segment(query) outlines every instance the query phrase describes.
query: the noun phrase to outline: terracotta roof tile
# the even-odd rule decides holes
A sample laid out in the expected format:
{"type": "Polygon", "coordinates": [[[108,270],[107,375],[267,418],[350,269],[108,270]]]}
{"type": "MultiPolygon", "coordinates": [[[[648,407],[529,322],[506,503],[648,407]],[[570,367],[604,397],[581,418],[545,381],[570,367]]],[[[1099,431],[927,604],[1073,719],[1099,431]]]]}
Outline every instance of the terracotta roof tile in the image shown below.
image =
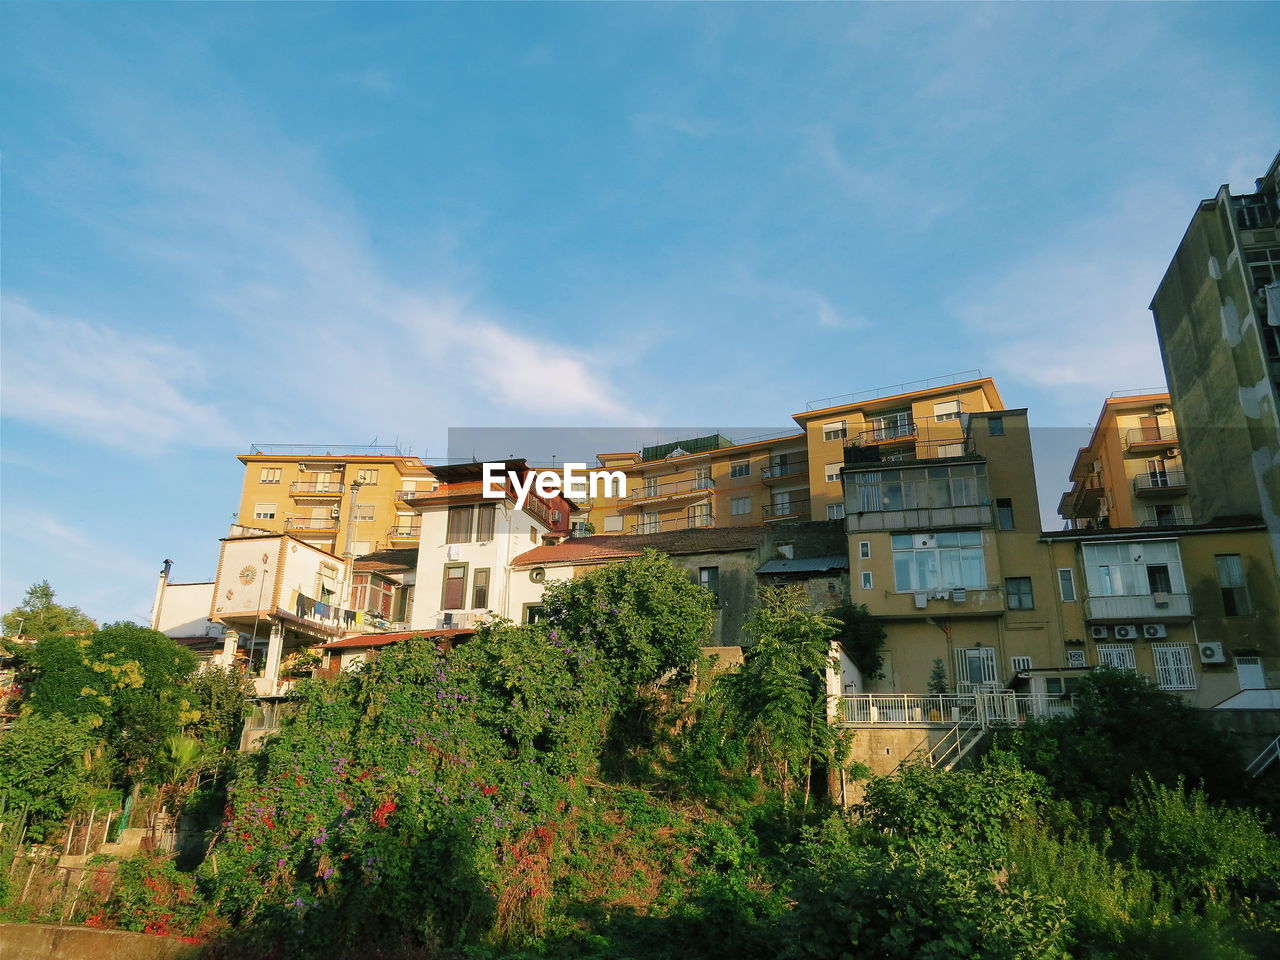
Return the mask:
{"type": "Polygon", "coordinates": [[[569,539],[560,544],[538,547],[517,556],[512,561],[513,566],[570,564],[604,560],[619,560],[638,555],[645,549],[652,549],[671,555],[757,550],[763,540],[765,528],[762,524],[749,526],[717,528],[701,528],[637,535],[599,535],[569,539]]]}
{"type": "Polygon", "coordinates": [[[452,640],[473,634],[474,630],[470,628],[457,628],[453,629],[422,630],[379,634],[367,634],[348,637],[322,644],[319,649],[334,649],[375,647],[388,645],[417,637],[428,639],[452,640]]]}

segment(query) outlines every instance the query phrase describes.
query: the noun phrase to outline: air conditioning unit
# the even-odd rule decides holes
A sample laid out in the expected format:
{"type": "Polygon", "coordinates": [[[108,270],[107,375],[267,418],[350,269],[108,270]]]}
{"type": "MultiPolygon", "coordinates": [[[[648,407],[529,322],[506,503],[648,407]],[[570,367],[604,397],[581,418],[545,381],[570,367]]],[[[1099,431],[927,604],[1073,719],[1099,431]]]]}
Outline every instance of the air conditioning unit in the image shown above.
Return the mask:
{"type": "Polygon", "coordinates": [[[1133,625],[1118,625],[1114,628],[1116,640],[1130,640],[1139,638],[1139,631],[1137,626],[1133,625]]]}
{"type": "Polygon", "coordinates": [[[1222,642],[1201,642],[1198,644],[1200,658],[1201,662],[1206,664],[1219,663],[1226,663],[1226,658],[1222,642]]]}
{"type": "Polygon", "coordinates": [[[1160,415],[1168,413],[1169,409],[1168,405],[1162,403],[1154,405],[1154,414],[1160,415]]]}
{"type": "Polygon", "coordinates": [[[334,520],[338,520],[340,517],[340,507],[335,506],[331,510],[331,518],[334,520]]]}
{"type": "Polygon", "coordinates": [[[1089,629],[1091,638],[1095,640],[1105,640],[1109,638],[1109,631],[1107,627],[1102,625],[1092,625],[1089,629]]]}
{"type": "Polygon", "coordinates": [[[1152,639],[1167,638],[1168,632],[1165,625],[1152,623],[1142,625],[1142,636],[1146,639],[1152,639]]]}
{"type": "Polygon", "coordinates": [[[1164,453],[1165,458],[1170,459],[1176,459],[1180,457],[1180,448],[1173,447],[1165,450],[1164,453]]]}
{"type": "Polygon", "coordinates": [[[557,510],[553,510],[551,513],[551,519],[553,523],[558,523],[561,521],[562,517],[561,511],[557,510]]]}

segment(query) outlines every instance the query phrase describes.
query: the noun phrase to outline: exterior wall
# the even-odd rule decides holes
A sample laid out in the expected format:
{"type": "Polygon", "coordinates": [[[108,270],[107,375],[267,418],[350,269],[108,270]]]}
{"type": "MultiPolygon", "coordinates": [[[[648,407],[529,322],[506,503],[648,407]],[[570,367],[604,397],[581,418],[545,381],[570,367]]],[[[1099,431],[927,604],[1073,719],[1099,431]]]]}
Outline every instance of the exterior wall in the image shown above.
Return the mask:
{"type": "Polygon", "coordinates": [[[510,565],[515,556],[539,545],[548,528],[540,521],[506,501],[490,500],[496,506],[494,539],[484,542],[446,543],[448,508],[445,502],[425,508],[421,518],[421,536],[415,580],[414,604],[411,625],[413,629],[436,629],[445,612],[474,615],[489,612],[518,621],[522,619],[522,605],[540,598],[542,590],[530,591],[525,585],[528,581],[528,572],[512,571],[510,565]],[[446,611],[442,608],[445,566],[465,563],[464,608],[446,611]],[[488,606],[482,609],[472,607],[475,570],[486,568],[490,571],[488,606]],[[536,536],[529,535],[532,527],[536,536]]]}
{"type": "MultiPolygon", "coordinates": [[[[1262,515],[1271,533],[1273,562],[1280,563],[1280,418],[1277,414],[1277,383],[1280,379],[1280,361],[1269,361],[1246,257],[1249,248],[1277,246],[1276,229],[1243,231],[1237,225],[1228,188],[1223,185],[1214,199],[1201,202],[1151,303],[1168,383],[1183,431],[1183,449],[1192,481],[1191,502],[1197,518],[1246,515],[1262,515]]],[[[1269,190],[1274,199],[1276,166],[1273,161],[1269,190]]]]}
{"type": "Polygon", "coordinates": [[[215,582],[180,584],[167,583],[163,586],[154,628],[171,637],[221,636],[223,628],[209,619],[213,604],[215,582]]]}
{"type": "MultiPolygon", "coordinates": [[[[1209,708],[1238,693],[1240,688],[1235,661],[1238,656],[1260,656],[1267,687],[1280,687],[1280,587],[1272,574],[1270,551],[1266,533],[1260,529],[1224,532],[1186,532],[1175,535],[1194,618],[1175,619],[1153,616],[1128,621],[1140,627],[1145,623],[1162,623],[1168,636],[1154,640],[1117,640],[1113,622],[1098,623],[1087,620],[1089,593],[1082,546],[1090,539],[1050,540],[1053,567],[1073,570],[1077,600],[1061,604],[1064,635],[1073,642],[1070,648],[1083,651],[1087,667],[1102,663],[1098,644],[1131,644],[1137,672],[1157,679],[1152,643],[1183,643],[1190,650],[1196,689],[1175,691],[1196,705],[1209,708]],[[1226,554],[1240,555],[1252,610],[1248,616],[1226,616],[1214,557],[1226,554]],[[1224,664],[1202,664],[1197,644],[1207,642],[1222,642],[1227,659],[1224,664]],[[1091,638],[1090,626],[1106,627],[1108,635],[1104,640],[1091,638]]],[[[1109,537],[1108,541],[1133,542],[1123,537],[1109,537]]],[[[1171,540],[1171,533],[1150,535],[1171,540]]]]}
{"type": "Polygon", "coordinates": [[[416,515],[398,496],[401,490],[434,488],[435,481],[428,467],[417,458],[382,456],[274,456],[251,454],[238,458],[246,465],[238,518],[240,525],[275,532],[286,532],[341,557],[351,539],[357,555],[395,546],[410,546],[416,543],[416,515]],[[376,471],[376,483],[365,482],[356,494],[360,515],[371,513],[372,519],[353,520],[351,485],[363,471],[376,471]],[[319,475],[313,470],[303,471],[302,466],[335,465],[329,484],[334,488],[323,495],[314,490],[319,475]],[[255,504],[275,503],[275,518],[255,518],[255,504]],[[279,479],[269,483],[263,480],[263,470],[280,470],[279,479]],[[338,512],[337,520],[331,517],[335,507],[338,512]]]}
{"type": "Polygon", "coordinates": [[[672,563],[689,574],[693,582],[698,582],[700,567],[716,567],[719,572],[719,592],[712,635],[705,646],[739,646],[750,643],[750,639],[743,634],[743,626],[758,602],[755,570],[760,562],[757,552],[753,550],[671,556],[672,563]]]}

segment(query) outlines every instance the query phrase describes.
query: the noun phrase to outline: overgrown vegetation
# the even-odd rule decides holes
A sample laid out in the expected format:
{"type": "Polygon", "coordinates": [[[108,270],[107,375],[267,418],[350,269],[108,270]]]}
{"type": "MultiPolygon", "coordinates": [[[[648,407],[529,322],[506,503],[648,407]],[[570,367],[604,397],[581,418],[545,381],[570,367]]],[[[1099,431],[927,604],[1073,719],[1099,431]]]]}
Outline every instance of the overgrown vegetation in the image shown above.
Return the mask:
{"type": "MultiPolygon", "coordinates": [[[[709,596],[663,558],[651,554],[602,569],[550,591],[549,620],[534,626],[491,624],[449,654],[420,639],[390,647],[359,672],[300,684],[295,711],[259,752],[237,758],[221,827],[194,874],[146,857],[125,864],[114,894],[93,917],[95,924],[203,937],[215,955],[490,958],[928,958],[1248,958],[1280,953],[1280,850],[1272,824],[1239,801],[1239,773],[1218,756],[1193,710],[1129,676],[1102,672],[1084,682],[1077,715],[1009,733],[970,769],[946,771],[920,766],[865,783],[859,808],[839,811],[827,788],[848,774],[846,745],[827,722],[825,671],[848,622],[809,611],[798,590],[765,591],[749,626],[754,641],[740,670],[718,674],[696,658],[712,622],[709,596]]],[[[202,720],[177,725],[150,754],[143,771],[179,804],[189,764],[212,744],[231,745],[237,699],[233,678],[206,675],[173,694],[202,720]]],[[[101,743],[82,713],[40,713],[33,695],[28,715],[0,747],[47,781],[53,810],[65,809],[75,778],[49,762],[101,743]]]]}

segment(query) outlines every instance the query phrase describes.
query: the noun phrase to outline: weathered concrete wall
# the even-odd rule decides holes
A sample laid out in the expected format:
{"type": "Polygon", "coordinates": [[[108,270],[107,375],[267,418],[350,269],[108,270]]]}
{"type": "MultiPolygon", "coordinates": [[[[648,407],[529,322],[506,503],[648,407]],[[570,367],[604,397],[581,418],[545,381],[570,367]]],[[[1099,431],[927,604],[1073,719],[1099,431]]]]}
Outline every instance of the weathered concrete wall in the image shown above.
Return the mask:
{"type": "Polygon", "coordinates": [[[1243,762],[1249,764],[1280,732],[1280,710],[1206,710],[1201,713],[1215,729],[1229,735],[1229,741],[1235,745],[1243,762]]]}
{"type": "Polygon", "coordinates": [[[50,924],[0,924],[0,955],[6,960],[187,960],[198,955],[200,947],[169,938],[136,933],[71,926],[61,927],[50,924]]]}
{"type": "Polygon", "coordinates": [[[920,726],[896,726],[882,724],[853,728],[855,735],[851,750],[851,759],[867,766],[873,776],[882,776],[892,773],[907,756],[917,749],[936,746],[951,729],[951,724],[920,726]]]}

